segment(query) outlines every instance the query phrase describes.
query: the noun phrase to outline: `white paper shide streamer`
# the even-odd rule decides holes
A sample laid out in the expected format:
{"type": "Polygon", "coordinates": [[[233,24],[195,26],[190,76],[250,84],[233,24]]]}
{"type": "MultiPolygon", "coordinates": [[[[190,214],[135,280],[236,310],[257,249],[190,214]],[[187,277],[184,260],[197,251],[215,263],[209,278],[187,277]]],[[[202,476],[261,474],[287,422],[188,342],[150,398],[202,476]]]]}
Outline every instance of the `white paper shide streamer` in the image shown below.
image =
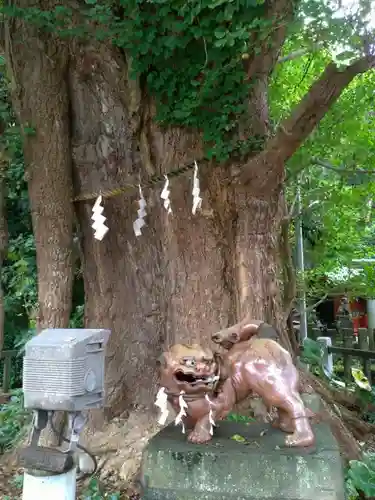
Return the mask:
{"type": "Polygon", "coordinates": [[[158,392],[156,398],[156,399],[154,404],[159,408],[161,413],[159,418],[158,421],[159,425],[163,425],[165,424],[168,417],[169,413],[167,405],[167,399],[168,397],[165,391],[165,387],[161,387],[158,392]]]}
{"type": "Polygon", "coordinates": [[[198,165],[196,161],[194,162],[195,166],[194,168],[193,185],[192,193],[193,199],[192,214],[195,215],[196,211],[200,208],[202,203],[202,199],[200,196],[200,188],[198,174],[198,165]]]}
{"type": "Polygon", "coordinates": [[[210,433],[212,436],[213,434],[213,427],[216,426],[215,422],[213,418],[212,403],[207,394],[206,393],[205,398],[208,401],[210,409],[209,412],[210,433]]]}
{"type": "Polygon", "coordinates": [[[166,180],[163,189],[160,196],[164,201],[164,207],[166,210],[168,214],[172,213],[170,197],[169,182],[168,176],[166,175],[165,174],[165,178],[166,180]]]}
{"type": "Polygon", "coordinates": [[[182,428],[182,433],[185,434],[185,426],[183,421],[183,417],[187,416],[185,409],[189,407],[183,398],[184,391],[181,391],[179,397],[179,404],[180,410],[178,414],[175,419],[175,424],[176,426],[180,424],[181,424],[182,428]]]}
{"type": "Polygon", "coordinates": [[[134,221],[133,226],[134,232],[137,237],[142,235],[141,228],[146,225],[144,218],[147,214],[146,210],[145,209],[147,205],[147,204],[144,198],[142,190],[140,184],[139,186],[139,194],[140,198],[138,202],[139,204],[139,208],[137,212],[138,216],[138,218],[134,221]]]}
{"type": "Polygon", "coordinates": [[[106,218],[103,214],[104,208],[102,205],[102,196],[100,195],[97,199],[92,209],[93,216],[90,218],[94,221],[91,227],[95,230],[94,238],[101,241],[109,229],[105,224],[106,218]]]}

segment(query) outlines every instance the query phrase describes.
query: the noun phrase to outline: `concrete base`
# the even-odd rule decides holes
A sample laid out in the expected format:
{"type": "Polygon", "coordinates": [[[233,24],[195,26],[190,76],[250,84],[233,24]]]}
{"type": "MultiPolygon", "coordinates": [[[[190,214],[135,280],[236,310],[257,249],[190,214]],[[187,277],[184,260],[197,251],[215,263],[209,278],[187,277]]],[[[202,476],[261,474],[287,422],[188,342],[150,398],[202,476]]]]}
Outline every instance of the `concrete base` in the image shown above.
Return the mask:
{"type": "Polygon", "coordinates": [[[74,500],[76,497],[76,468],[75,468],[63,474],[47,476],[32,475],[26,472],[24,473],[23,490],[22,500],[74,500]]]}
{"type": "Polygon", "coordinates": [[[252,499],[303,500],[345,500],[343,469],[338,446],[329,429],[324,423],[314,426],[317,442],[314,450],[287,449],[284,445],[284,434],[266,424],[248,424],[223,421],[216,429],[214,439],[206,445],[195,445],[188,443],[180,428],[176,428],[173,424],[165,428],[151,440],[144,453],[142,465],[143,500],[248,500],[252,499]],[[232,438],[237,435],[245,439],[246,444],[232,438]]]}

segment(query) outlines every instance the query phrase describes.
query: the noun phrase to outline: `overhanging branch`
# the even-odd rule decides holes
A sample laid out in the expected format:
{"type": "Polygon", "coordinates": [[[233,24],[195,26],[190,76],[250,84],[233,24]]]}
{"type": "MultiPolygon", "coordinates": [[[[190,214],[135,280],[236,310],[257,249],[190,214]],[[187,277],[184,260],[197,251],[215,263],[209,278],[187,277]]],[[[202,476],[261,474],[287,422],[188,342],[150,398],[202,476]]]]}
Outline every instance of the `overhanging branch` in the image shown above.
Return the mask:
{"type": "Polygon", "coordinates": [[[266,187],[275,186],[283,180],[285,162],[289,159],[313,130],[340,96],[343,91],[356,76],[367,71],[375,66],[375,56],[373,55],[358,60],[345,68],[339,68],[333,63],[329,64],[321,76],[313,85],[288,118],[280,126],[275,136],[267,142],[264,151],[252,159],[244,168],[241,175],[241,181],[245,183],[252,182],[257,189],[261,190],[266,187]]]}
{"type": "MultiPolygon", "coordinates": [[[[322,160],[318,158],[313,157],[311,160],[311,165],[316,165],[332,171],[341,176],[347,176],[359,174],[363,174],[367,176],[375,175],[375,170],[364,169],[360,167],[352,168],[347,167],[343,165],[341,166],[336,166],[326,160],[322,160]]],[[[290,181],[296,178],[303,170],[308,169],[310,165],[306,164],[297,168],[286,176],[285,181],[286,182],[290,181]]]]}
{"type": "Polygon", "coordinates": [[[316,52],[321,49],[322,45],[320,44],[316,44],[308,48],[302,48],[294,51],[284,56],[278,58],[276,62],[279,64],[287,62],[304,56],[308,54],[311,54],[316,52]]]}
{"type": "Polygon", "coordinates": [[[312,131],[339,97],[343,91],[356,76],[365,72],[374,66],[375,62],[375,56],[362,58],[344,69],[339,68],[333,63],[329,64],[319,79],[313,84],[308,92],[300,102],[290,116],[280,127],[274,138],[270,140],[266,149],[277,150],[279,155],[281,155],[284,162],[288,160],[312,131]]]}
{"type": "Polygon", "coordinates": [[[360,168],[354,168],[338,167],[331,164],[327,161],[324,161],[317,158],[313,158],[311,163],[333,171],[340,175],[365,174],[375,175],[375,170],[368,170],[360,168]]]}
{"type": "Polygon", "coordinates": [[[282,63],[299,58],[310,53],[311,52],[309,49],[305,48],[303,48],[290,53],[285,56],[279,57],[277,61],[278,64],[282,63]]]}

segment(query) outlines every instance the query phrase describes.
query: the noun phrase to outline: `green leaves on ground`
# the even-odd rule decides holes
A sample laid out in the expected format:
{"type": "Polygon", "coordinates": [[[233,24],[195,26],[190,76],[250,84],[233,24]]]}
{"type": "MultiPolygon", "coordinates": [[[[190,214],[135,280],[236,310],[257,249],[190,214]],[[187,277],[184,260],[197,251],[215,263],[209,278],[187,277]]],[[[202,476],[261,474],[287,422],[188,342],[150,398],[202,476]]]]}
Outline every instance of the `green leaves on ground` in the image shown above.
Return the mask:
{"type": "Polygon", "coordinates": [[[375,495],[375,454],[364,454],[361,461],[353,460],[349,462],[349,468],[347,472],[347,476],[346,485],[348,494],[352,497],[357,498],[359,493],[363,493],[366,498],[373,498],[375,495]]]}

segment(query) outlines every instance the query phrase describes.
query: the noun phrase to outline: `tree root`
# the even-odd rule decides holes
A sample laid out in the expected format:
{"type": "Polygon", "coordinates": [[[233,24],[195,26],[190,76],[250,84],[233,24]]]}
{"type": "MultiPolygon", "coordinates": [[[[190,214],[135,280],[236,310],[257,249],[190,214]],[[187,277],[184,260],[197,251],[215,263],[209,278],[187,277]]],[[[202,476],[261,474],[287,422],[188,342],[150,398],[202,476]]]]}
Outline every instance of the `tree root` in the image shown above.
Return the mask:
{"type": "Polygon", "coordinates": [[[359,441],[366,442],[371,435],[375,435],[375,425],[363,421],[359,416],[360,406],[357,396],[346,392],[337,390],[327,386],[324,381],[309,373],[302,369],[300,371],[300,380],[302,392],[314,392],[320,395],[323,408],[315,417],[316,420],[322,421],[330,425],[331,430],[339,444],[343,457],[348,460],[360,459],[362,451],[359,441]]]}
{"type": "Polygon", "coordinates": [[[358,442],[355,438],[353,434],[348,428],[346,424],[336,413],[328,403],[322,398],[322,404],[323,408],[319,415],[322,421],[329,425],[333,434],[337,441],[340,449],[341,454],[345,460],[357,460],[361,458],[361,448],[358,442]]]}
{"type": "Polygon", "coordinates": [[[337,406],[336,410],[338,414],[343,420],[347,426],[352,432],[356,439],[362,441],[366,441],[370,435],[375,434],[375,425],[364,421],[357,415],[353,412],[349,410],[342,406],[337,406]]]}
{"type": "Polygon", "coordinates": [[[356,395],[333,389],[324,384],[325,383],[312,375],[311,380],[312,384],[316,392],[328,403],[332,405],[336,412],[347,424],[352,430],[352,432],[362,440],[370,434],[375,434],[375,424],[371,424],[363,421],[358,413],[361,411],[360,404],[356,395]]]}
{"type": "Polygon", "coordinates": [[[339,404],[349,409],[359,409],[358,400],[357,395],[338,390],[328,386],[324,381],[310,373],[307,375],[309,382],[313,388],[314,392],[316,392],[328,402],[332,404],[339,404]]]}

